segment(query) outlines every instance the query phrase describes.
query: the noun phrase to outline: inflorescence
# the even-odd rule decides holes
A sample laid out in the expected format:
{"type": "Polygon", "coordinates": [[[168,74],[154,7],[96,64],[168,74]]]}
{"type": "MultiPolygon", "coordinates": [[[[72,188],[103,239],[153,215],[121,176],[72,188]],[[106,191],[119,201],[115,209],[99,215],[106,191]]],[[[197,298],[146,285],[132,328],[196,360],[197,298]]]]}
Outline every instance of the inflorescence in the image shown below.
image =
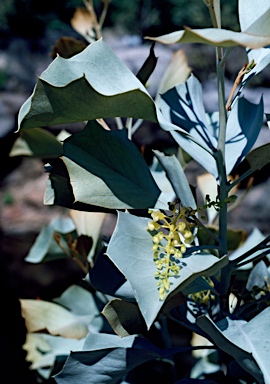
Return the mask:
{"type": "Polygon", "coordinates": [[[170,216],[158,210],[148,210],[152,218],[147,227],[152,236],[154,257],[154,261],[157,267],[157,271],[155,273],[155,277],[158,281],[159,299],[164,300],[166,295],[170,287],[169,277],[177,277],[181,268],[180,261],[186,251],[186,245],[193,243],[194,237],[192,231],[194,224],[189,222],[187,219],[189,212],[187,208],[177,209],[175,205],[170,213],[170,216]]]}

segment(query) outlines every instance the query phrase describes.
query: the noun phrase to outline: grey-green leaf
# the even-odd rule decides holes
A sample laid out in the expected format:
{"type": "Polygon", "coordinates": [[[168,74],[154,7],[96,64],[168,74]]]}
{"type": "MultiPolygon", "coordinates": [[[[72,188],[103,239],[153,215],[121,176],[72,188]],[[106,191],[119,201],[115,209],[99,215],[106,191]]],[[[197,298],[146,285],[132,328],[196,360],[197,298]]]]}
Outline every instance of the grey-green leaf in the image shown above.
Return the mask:
{"type": "MultiPolygon", "coordinates": [[[[35,263],[52,259],[67,257],[63,250],[59,246],[53,236],[56,231],[60,236],[75,232],[75,226],[72,220],[68,218],[63,219],[59,217],[57,217],[48,225],[43,228],[37,238],[34,244],[31,248],[25,260],[28,262],[35,263]]],[[[61,242],[65,243],[64,237],[61,242]]]]}
{"type": "Polygon", "coordinates": [[[269,363],[270,343],[269,331],[270,321],[270,308],[268,307],[248,322],[241,320],[231,320],[230,318],[226,318],[222,323],[222,331],[214,324],[210,318],[206,316],[202,316],[197,319],[197,323],[204,331],[208,333],[211,338],[219,348],[233,356],[242,367],[256,378],[259,383],[266,383],[270,382],[270,375],[268,367],[269,363]]]}
{"type": "Polygon", "coordinates": [[[38,79],[37,84],[32,95],[23,105],[19,114],[19,129],[25,129],[67,123],[117,116],[140,118],[156,122],[156,115],[155,106],[149,94],[141,83],[101,39],[88,46],[85,50],[69,59],[58,56],[38,79]]]}
{"type": "Polygon", "coordinates": [[[189,207],[195,209],[197,208],[195,200],[183,169],[180,163],[175,155],[171,156],[166,156],[158,151],[154,151],[155,156],[156,156],[164,169],[166,173],[167,177],[171,183],[177,197],[180,199],[182,206],[189,207]]]}
{"type": "MultiPolygon", "coordinates": [[[[110,242],[107,251],[108,256],[128,280],[133,290],[141,312],[144,318],[148,328],[153,324],[165,301],[160,301],[157,286],[157,281],[154,276],[156,270],[156,266],[153,260],[152,241],[152,237],[147,231],[148,219],[134,216],[127,213],[119,212],[117,225],[110,242]]],[[[183,268],[181,269],[177,278],[171,278],[170,283],[170,288],[167,297],[171,294],[175,294],[188,288],[193,281],[200,275],[206,276],[210,276],[220,270],[228,261],[227,257],[219,259],[211,254],[203,253],[193,254],[181,260],[183,268]]]]}
{"type": "Polygon", "coordinates": [[[270,145],[269,143],[257,148],[252,151],[246,156],[246,160],[247,160],[250,166],[250,168],[253,172],[259,170],[266,165],[270,163],[270,145]]]}
{"type": "Polygon", "coordinates": [[[63,147],[62,145],[53,134],[41,128],[34,128],[20,132],[20,137],[19,137],[15,143],[13,147],[11,152],[11,156],[25,155],[25,154],[41,158],[52,158],[61,156],[63,153],[63,147]],[[20,147],[16,148],[16,142],[20,147]]]}
{"type": "MultiPolygon", "coordinates": [[[[159,199],[161,192],[155,182],[143,157],[135,145],[128,139],[123,131],[105,131],[99,124],[94,121],[90,121],[84,129],[84,130],[66,139],[64,143],[64,155],[63,160],[67,168],[76,201],[97,206],[116,209],[131,208],[144,208],[155,207],[159,199]]],[[[166,207],[166,200],[163,205],[166,207]]]]}
{"type": "Polygon", "coordinates": [[[118,384],[125,375],[132,369],[139,365],[151,360],[162,357],[161,351],[157,348],[147,341],[141,338],[133,336],[128,336],[122,339],[115,335],[101,334],[90,334],[87,338],[84,347],[84,351],[78,352],[71,352],[61,372],[54,377],[58,384],[72,384],[76,383],[85,384],[118,384]]]}

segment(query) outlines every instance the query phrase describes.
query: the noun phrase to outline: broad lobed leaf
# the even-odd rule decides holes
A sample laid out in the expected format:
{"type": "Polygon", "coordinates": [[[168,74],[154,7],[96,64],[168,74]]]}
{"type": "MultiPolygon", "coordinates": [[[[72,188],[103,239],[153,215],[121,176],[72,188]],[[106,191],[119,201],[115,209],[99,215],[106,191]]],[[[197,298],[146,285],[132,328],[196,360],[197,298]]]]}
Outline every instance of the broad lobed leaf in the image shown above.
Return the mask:
{"type": "Polygon", "coordinates": [[[155,107],[152,99],[142,84],[101,39],[93,43],[80,53],[67,60],[58,56],[38,79],[34,92],[21,108],[19,115],[19,129],[27,129],[42,126],[84,121],[117,116],[140,118],[152,121],[157,121],[155,107]]]}
{"type": "MultiPolygon", "coordinates": [[[[153,260],[152,241],[152,237],[147,231],[147,225],[149,220],[145,218],[136,217],[127,213],[119,212],[117,225],[110,242],[107,251],[108,256],[128,280],[133,290],[140,309],[148,328],[151,326],[165,302],[160,300],[158,296],[157,282],[153,275],[156,270],[156,266],[153,260]]],[[[180,291],[184,292],[188,289],[190,284],[199,276],[209,276],[220,270],[228,261],[226,257],[220,259],[210,254],[198,253],[182,259],[182,267],[177,278],[170,279],[170,288],[167,297],[180,291]]]]}

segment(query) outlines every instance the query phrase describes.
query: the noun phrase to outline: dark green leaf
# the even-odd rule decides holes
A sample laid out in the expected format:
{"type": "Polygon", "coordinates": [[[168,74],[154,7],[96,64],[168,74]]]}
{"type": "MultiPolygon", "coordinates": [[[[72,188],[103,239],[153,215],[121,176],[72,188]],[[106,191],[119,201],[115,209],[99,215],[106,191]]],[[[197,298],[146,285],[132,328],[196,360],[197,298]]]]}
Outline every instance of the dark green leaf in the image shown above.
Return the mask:
{"type": "Polygon", "coordinates": [[[129,117],[140,118],[156,122],[156,111],[153,101],[141,83],[118,58],[103,41],[101,40],[91,44],[80,53],[67,60],[58,56],[39,78],[33,94],[22,106],[19,116],[19,125],[20,129],[34,128],[43,126],[92,120],[109,117],[129,117]]]}
{"type": "Polygon", "coordinates": [[[109,302],[103,309],[102,313],[106,318],[114,331],[118,336],[123,337],[130,335],[138,334],[146,331],[147,329],[145,322],[137,304],[128,302],[118,299],[114,299],[109,302]]]}
{"type": "Polygon", "coordinates": [[[63,153],[63,148],[62,144],[58,141],[54,135],[44,129],[40,128],[33,128],[26,131],[20,132],[20,136],[15,143],[12,152],[12,156],[17,155],[24,155],[25,151],[22,146],[23,152],[20,152],[20,147],[16,149],[16,142],[20,146],[19,142],[23,141],[29,151],[29,155],[36,157],[43,158],[52,158],[61,156],[63,153]]]}
{"type": "MultiPolygon", "coordinates": [[[[136,208],[140,209],[153,207],[160,203],[158,200],[161,193],[154,180],[145,161],[137,148],[126,136],[124,131],[105,131],[96,121],[90,121],[84,129],[84,130],[66,139],[64,143],[64,155],[63,159],[68,171],[73,192],[76,201],[87,204],[115,209],[132,208],[136,208]]],[[[166,200],[163,205],[166,207],[166,200]]]]}
{"type": "Polygon", "coordinates": [[[266,144],[256,149],[247,154],[246,159],[248,161],[250,168],[253,172],[257,170],[259,170],[266,165],[270,163],[270,144],[266,144]]]}
{"type": "Polygon", "coordinates": [[[133,336],[128,336],[122,339],[115,335],[101,334],[91,334],[87,337],[83,352],[71,352],[65,364],[63,370],[54,378],[58,384],[72,384],[76,383],[85,384],[118,384],[127,373],[134,368],[148,361],[163,357],[160,350],[147,341],[141,338],[133,336]]]}
{"type": "Polygon", "coordinates": [[[143,85],[146,85],[147,82],[149,77],[150,77],[156,66],[158,58],[155,55],[154,51],[154,47],[155,43],[152,43],[149,55],[137,74],[137,78],[140,80],[143,85]]]}

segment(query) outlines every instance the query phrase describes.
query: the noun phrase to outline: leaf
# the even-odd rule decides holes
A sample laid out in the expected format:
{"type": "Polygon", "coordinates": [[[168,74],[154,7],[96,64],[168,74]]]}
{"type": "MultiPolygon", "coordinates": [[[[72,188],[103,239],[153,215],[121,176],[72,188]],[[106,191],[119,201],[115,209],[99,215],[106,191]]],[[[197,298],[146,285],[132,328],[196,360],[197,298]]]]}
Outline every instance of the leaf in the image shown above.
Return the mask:
{"type": "Polygon", "coordinates": [[[160,126],[165,130],[169,130],[177,143],[189,153],[191,157],[197,161],[212,174],[216,174],[216,164],[213,153],[217,145],[217,140],[212,134],[207,123],[205,110],[203,105],[202,88],[201,84],[192,74],[184,84],[180,84],[161,95],[159,106],[164,117],[165,121],[159,120],[160,126]],[[168,122],[172,123],[168,127],[168,122]]]}
{"type": "Polygon", "coordinates": [[[260,260],[254,267],[251,271],[249,275],[248,280],[246,285],[246,289],[251,292],[255,287],[261,288],[265,288],[269,284],[270,274],[266,265],[264,261],[260,260]]]}
{"type": "Polygon", "coordinates": [[[49,368],[48,372],[45,378],[49,378],[51,369],[53,368],[57,356],[68,356],[71,350],[81,350],[83,346],[85,339],[75,340],[77,339],[70,339],[57,336],[53,336],[48,334],[36,333],[28,333],[26,338],[26,342],[22,348],[27,351],[26,361],[31,362],[31,369],[36,370],[49,368]]]}
{"type": "MultiPolygon", "coordinates": [[[[162,112],[167,122],[171,122],[170,127],[160,121],[161,128],[169,130],[176,141],[187,152],[210,173],[216,178],[218,177],[216,162],[214,155],[216,151],[218,138],[218,129],[219,123],[217,114],[206,115],[203,104],[202,97],[202,88],[200,82],[193,76],[190,77],[185,84],[181,84],[161,95],[161,99],[159,104],[162,112]],[[183,134],[184,129],[188,135],[183,134]]],[[[258,105],[251,103],[244,98],[241,98],[236,101],[228,118],[226,134],[226,146],[225,157],[227,174],[245,157],[255,142],[259,134],[263,121],[263,103],[262,98],[258,105]],[[246,113],[247,109],[249,112],[248,116],[246,113]]]]}
{"type": "Polygon", "coordinates": [[[241,162],[248,153],[254,144],[260,132],[263,122],[263,100],[261,99],[258,105],[252,103],[242,97],[243,98],[238,99],[228,118],[226,140],[226,166],[227,174],[229,174],[233,168],[241,162]]]}
{"type": "Polygon", "coordinates": [[[63,219],[64,218],[57,217],[51,221],[51,223],[43,228],[37,237],[26,258],[24,259],[28,262],[34,263],[38,263],[42,261],[52,260],[53,259],[67,257],[67,254],[61,249],[57,243],[54,238],[54,233],[56,232],[60,235],[63,242],[65,243],[65,235],[71,234],[75,232],[75,227],[71,219],[67,218],[63,219]]]}
{"type": "Polygon", "coordinates": [[[90,261],[94,255],[97,243],[100,237],[100,233],[106,217],[106,214],[101,212],[83,212],[74,210],[70,210],[69,214],[71,218],[75,224],[78,236],[85,235],[91,237],[93,242],[91,250],[88,256],[88,260],[90,261]]]}
{"type": "Polygon", "coordinates": [[[270,340],[268,331],[270,323],[270,308],[267,308],[248,322],[241,320],[232,320],[228,318],[222,324],[222,331],[206,316],[199,317],[197,320],[197,324],[205,331],[206,331],[214,342],[219,348],[233,356],[239,364],[241,366],[252,375],[260,383],[268,383],[270,379],[269,368],[269,342],[270,340]]]}
{"type": "MultiPolygon", "coordinates": [[[[142,314],[149,329],[152,324],[155,320],[165,302],[160,300],[157,287],[157,282],[154,276],[156,270],[156,266],[153,260],[152,241],[152,237],[146,230],[149,219],[133,216],[127,213],[119,212],[117,225],[110,242],[107,251],[109,257],[130,283],[142,314]]],[[[199,275],[209,276],[222,268],[227,262],[227,257],[219,259],[212,255],[200,253],[181,259],[183,267],[179,273],[179,277],[171,279],[170,289],[167,298],[171,293],[175,294],[180,291],[184,291],[199,275]]]]}
{"type": "MultiPolygon", "coordinates": [[[[209,173],[205,173],[197,176],[197,186],[202,196],[203,200],[204,201],[205,201],[205,197],[208,195],[211,201],[215,201],[218,194],[218,187],[217,182],[214,176],[209,173]]],[[[206,210],[208,220],[208,224],[214,223],[213,222],[217,216],[217,212],[213,205],[212,207],[207,207],[206,210]]]]}
{"type": "Polygon", "coordinates": [[[190,75],[192,69],[188,65],[187,58],[183,50],[179,50],[174,52],[171,60],[165,72],[162,77],[157,91],[157,95],[156,102],[158,101],[159,95],[164,93],[175,86],[186,81],[190,75]]]}
{"type": "Polygon", "coordinates": [[[53,335],[58,335],[69,338],[81,339],[88,334],[88,325],[93,318],[94,314],[80,315],[71,312],[59,305],[41,300],[33,300],[23,299],[21,301],[22,315],[25,320],[27,329],[29,333],[46,330],[53,335]]]}
{"type": "Polygon", "coordinates": [[[249,153],[247,155],[245,159],[248,161],[250,168],[253,172],[260,170],[266,165],[270,163],[270,144],[266,144],[262,146],[255,149],[249,153]]]}
{"type": "Polygon", "coordinates": [[[51,55],[52,59],[54,59],[59,55],[64,58],[69,58],[81,52],[86,48],[86,44],[83,42],[77,39],[70,37],[61,37],[61,38],[57,40],[54,46],[50,55],[51,55]]]}
{"type": "Polygon", "coordinates": [[[147,85],[146,84],[149,78],[153,72],[156,66],[158,59],[155,55],[154,51],[154,47],[155,43],[152,43],[151,48],[150,46],[150,51],[149,55],[137,74],[137,78],[140,80],[143,85],[147,85]]]}
{"type": "Polygon", "coordinates": [[[82,7],[77,7],[70,22],[75,31],[77,32],[85,38],[89,43],[93,43],[96,39],[95,32],[94,28],[97,26],[97,22],[94,11],[90,12],[89,13],[89,9],[81,8],[82,7]]]}
{"type": "Polygon", "coordinates": [[[63,153],[63,147],[62,145],[53,134],[41,128],[33,128],[26,131],[22,131],[19,138],[15,142],[11,151],[10,156],[32,156],[42,158],[52,158],[61,156],[63,153]]]}
{"type": "MultiPolygon", "coordinates": [[[[84,129],[84,130],[66,139],[64,143],[64,155],[63,160],[67,168],[74,195],[76,201],[97,206],[116,209],[131,208],[145,208],[154,207],[160,197],[161,192],[152,177],[148,167],[137,147],[128,139],[123,131],[105,131],[96,121],[90,121],[84,129]]],[[[165,200],[164,207],[168,203],[165,200]]]]}
{"type": "Polygon", "coordinates": [[[270,44],[270,27],[268,22],[270,14],[270,8],[259,17],[243,32],[236,32],[223,29],[212,28],[198,29],[193,29],[186,27],[181,31],[174,32],[161,36],[155,38],[151,37],[146,37],[148,39],[160,42],[164,44],[189,43],[201,43],[224,47],[242,46],[252,48],[260,48],[270,44]]]}
{"type": "Polygon", "coordinates": [[[175,200],[176,197],[175,192],[166,174],[163,170],[154,171],[150,169],[152,175],[157,185],[162,192],[162,196],[163,200],[167,202],[171,202],[175,200]]]}
{"type": "Polygon", "coordinates": [[[79,315],[87,315],[91,314],[93,317],[99,315],[100,313],[96,305],[92,294],[85,289],[77,285],[72,285],[66,289],[59,298],[54,298],[54,302],[68,309],[73,313],[79,315]]]}
{"type": "Polygon", "coordinates": [[[196,203],[191,190],[185,174],[181,165],[176,156],[166,156],[158,151],[153,151],[155,155],[158,159],[165,171],[168,179],[169,179],[175,192],[176,196],[180,199],[182,206],[189,207],[196,209],[197,207],[196,203]]]}
{"type": "Polygon", "coordinates": [[[58,158],[54,163],[50,170],[49,178],[46,183],[46,186],[44,198],[44,204],[49,205],[57,205],[72,209],[81,211],[94,212],[111,212],[110,210],[103,207],[99,207],[87,204],[76,202],[74,196],[67,169],[62,160],[58,158]]]}
{"type": "Polygon", "coordinates": [[[108,302],[103,309],[102,313],[106,318],[114,331],[118,336],[123,337],[130,335],[138,334],[147,331],[147,328],[145,322],[137,304],[123,301],[119,299],[115,299],[108,302]]]}
{"type": "MultiPolygon", "coordinates": [[[[231,253],[229,256],[230,263],[233,262],[233,265],[236,266],[238,262],[238,259],[244,254],[249,251],[265,239],[265,236],[256,228],[254,228],[254,229],[247,239],[244,244],[231,253]]],[[[254,258],[265,251],[264,249],[255,252],[251,254],[252,255],[246,257],[245,261],[249,261],[252,262],[253,258],[254,258]]],[[[249,262],[244,268],[245,269],[250,269],[252,265],[251,266],[249,262]]]]}
{"type": "Polygon", "coordinates": [[[67,60],[58,56],[38,79],[34,92],[21,108],[19,115],[19,129],[27,129],[42,126],[85,121],[109,117],[130,117],[139,118],[157,122],[155,106],[150,96],[141,83],[118,58],[103,41],[93,43],[80,53],[67,60]]]}
{"type": "Polygon", "coordinates": [[[54,378],[58,384],[72,384],[75,382],[82,384],[118,384],[125,375],[134,368],[148,361],[162,357],[162,352],[146,340],[135,336],[128,336],[122,339],[115,335],[101,334],[92,334],[87,337],[83,352],[71,352],[65,364],[63,370],[54,378]]]}
{"type": "MultiPolygon", "coordinates": [[[[246,239],[247,235],[245,231],[240,229],[238,230],[231,229],[227,229],[227,246],[229,251],[237,249],[237,248],[243,244],[246,239]]],[[[199,241],[200,244],[207,245],[215,244],[214,240],[210,236],[207,232],[202,229],[204,228],[199,228],[198,230],[198,234],[197,234],[199,241]]],[[[217,226],[212,226],[208,225],[210,226],[206,226],[208,230],[216,236],[218,236],[219,231],[217,226]]]]}
{"type": "MultiPolygon", "coordinates": [[[[239,0],[238,4],[239,14],[239,19],[241,30],[247,30],[252,27],[253,28],[255,28],[251,26],[270,9],[269,3],[266,1],[260,1],[260,2],[256,4],[253,0],[239,0]]],[[[261,30],[262,26],[260,26],[261,30]]],[[[256,23],[255,26],[256,28],[256,23]]]]}
{"type": "Polygon", "coordinates": [[[135,300],[134,294],[129,282],[125,278],[125,277],[108,257],[107,255],[102,252],[98,255],[93,267],[89,270],[89,278],[91,286],[96,290],[108,295],[122,299],[126,301],[130,301],[134,302],[135,300]]]}

